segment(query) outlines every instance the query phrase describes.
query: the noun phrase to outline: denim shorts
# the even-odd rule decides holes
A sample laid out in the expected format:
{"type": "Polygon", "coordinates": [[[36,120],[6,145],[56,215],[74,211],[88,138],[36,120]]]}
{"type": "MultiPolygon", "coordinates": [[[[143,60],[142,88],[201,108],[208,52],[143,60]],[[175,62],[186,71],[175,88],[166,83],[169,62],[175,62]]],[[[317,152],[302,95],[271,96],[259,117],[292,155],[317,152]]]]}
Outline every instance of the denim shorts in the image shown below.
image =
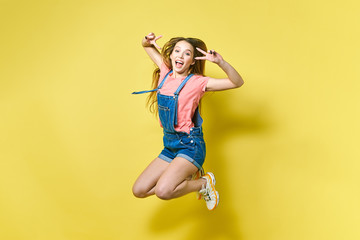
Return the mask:
{"type": "Polygon", "coordinates": [[[164,135],[163,140],[164,144],[164,148],[158,157],[170,163],[175,157],[181,157],[186,159],[195,165],[199,169],[201,169],[205,159],[206,152],[206,148],[201,127],[195,127],[190,129],[190,134],[184,132],[180,132],[170,133],[164,131],[164,135]]]}

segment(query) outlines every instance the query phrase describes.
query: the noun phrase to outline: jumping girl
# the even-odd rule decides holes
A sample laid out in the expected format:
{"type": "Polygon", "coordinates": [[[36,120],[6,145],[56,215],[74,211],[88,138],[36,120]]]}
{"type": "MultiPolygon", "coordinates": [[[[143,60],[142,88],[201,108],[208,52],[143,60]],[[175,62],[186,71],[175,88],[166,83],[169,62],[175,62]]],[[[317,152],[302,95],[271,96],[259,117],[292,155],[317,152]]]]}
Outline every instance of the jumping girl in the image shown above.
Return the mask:
{"type": "Polygon", "coordinates": [[[157,49],[161,49],[156,42],[161,37],[150,32],[142,41],[142,46],[151,59],[158,66],[153,75],[153,90],[138,92],[133,93],[137,94],[151,92],[148,101],[150,109],[158,113],[164,135],[163,140],[164,148],[158,157],[154,159],[140,175],[134,184],[132,190],[135,197],[143,198],[154,195],[162,199],[170,199],[179,197],[192,192],[198,192],[198,198],[204,199],[209,210],[215,209],[219,202],[219,195],[215,188],[215,178],[213,173],[209,172],[205,174],[202,168],[206,152],[202,129],[202,120],[198,108],[200,100],[206,91],[219,91],[237,88],[243,85],[243,79],[231,65],[223,59],[221,55],[213,50],[208,51],[204,42],[195,38],[185,38],[181,37],[173,38],[165,44],[160,53],[157,49]],[[205,60],[215,63],[225,72],[228,78],[218,79],[204,76],[205,60]]]}

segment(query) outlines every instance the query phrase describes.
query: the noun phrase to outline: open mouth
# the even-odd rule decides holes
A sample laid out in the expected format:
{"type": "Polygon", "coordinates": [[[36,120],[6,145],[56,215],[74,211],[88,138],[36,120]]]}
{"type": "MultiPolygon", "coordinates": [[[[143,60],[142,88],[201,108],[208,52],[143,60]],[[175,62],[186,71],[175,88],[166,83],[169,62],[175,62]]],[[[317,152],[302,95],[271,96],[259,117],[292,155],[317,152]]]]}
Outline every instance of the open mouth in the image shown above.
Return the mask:
{"type": "Polygon", "coordinates": [[[176,62],[175,60],[175,65],[177,68],[181,68],[183,66],[184,62],[177,60],[176,62]]]}

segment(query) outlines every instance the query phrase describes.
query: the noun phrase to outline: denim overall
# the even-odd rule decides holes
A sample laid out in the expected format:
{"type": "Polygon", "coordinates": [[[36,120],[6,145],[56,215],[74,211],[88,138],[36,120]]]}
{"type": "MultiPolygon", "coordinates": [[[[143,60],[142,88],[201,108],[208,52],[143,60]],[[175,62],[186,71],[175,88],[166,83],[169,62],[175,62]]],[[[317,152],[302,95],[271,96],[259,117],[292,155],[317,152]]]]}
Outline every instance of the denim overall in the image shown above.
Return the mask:
{"type": "Polygon", "coordinates": [[[175,131],[175,126],[177,125],[178,101],[179,94],[187,82],[193,75],[193,74],[188,75],[182,82],[175,92],[173,96],[162,95],[159,91],[165,82],[167,78],[172,72],[172,69],[164,78],[158,87],[158,88],[152,90],[137,92],[133,92],[133,94],[139,94],[157,91],[157,95],[158,109],[160,121],[163,127],[164,136],[163,140],[164,144],[164,148],[158,157],[170,163],[175,157],[181,157],[186,159],[192,163],[200,169],[202,168],[206,153],[205,143],[203,137],[202,128],[201,126],[203,121],[199,113],[198,107],[195,111],[193,119],[194,127],[190,129],[190,135],[186,132],[179,132],[175,131]]]}

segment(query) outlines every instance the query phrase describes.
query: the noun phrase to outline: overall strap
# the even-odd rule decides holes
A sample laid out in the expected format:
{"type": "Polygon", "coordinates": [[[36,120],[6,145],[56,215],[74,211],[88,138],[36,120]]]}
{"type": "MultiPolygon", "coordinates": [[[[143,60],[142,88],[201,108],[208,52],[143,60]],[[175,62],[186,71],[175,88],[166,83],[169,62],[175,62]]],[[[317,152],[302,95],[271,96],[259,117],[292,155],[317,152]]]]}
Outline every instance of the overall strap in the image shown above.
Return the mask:
{"type": "Polygon", "coordinates": [[[166,75],[162,81],[159,85],[157,89],[161,89],[164,84],[166,79],[167,79],[168,75],[170,75],[173,71],[174,70],[170,70],[166,75]]]}
{"type": "Polygon", "coordinates": [[[172,74],[172,70],[168,72],[160,84],[156,89],[148,90],[144,91],[134,92],[131,94],[141,94],[151,92],[157,91],[157,90],[161,89],[161,88],[163,85],[166,79],[171,72],[172,74]]]}
{"type": "Polygon", "coordinates": [[[175,90],[174,97],[176,102],[175,107],[175,119],[174,124],[177,125],[178,121],[177,122],[178,118],[177,120],[178,112],[178,96],[180,92],[187,82],[193,75],[194,74],[191,74],[187,76],[180,85],[176,91],[175,90]]]}
{"type": "Polygon", "coordinates": [[[188,75],[180,85],[177,90],[176,90],[174,94],[175,96],[179,95],[180,92],[187,82],[194,74],[189,74],[191,75],[188,75]]]}

